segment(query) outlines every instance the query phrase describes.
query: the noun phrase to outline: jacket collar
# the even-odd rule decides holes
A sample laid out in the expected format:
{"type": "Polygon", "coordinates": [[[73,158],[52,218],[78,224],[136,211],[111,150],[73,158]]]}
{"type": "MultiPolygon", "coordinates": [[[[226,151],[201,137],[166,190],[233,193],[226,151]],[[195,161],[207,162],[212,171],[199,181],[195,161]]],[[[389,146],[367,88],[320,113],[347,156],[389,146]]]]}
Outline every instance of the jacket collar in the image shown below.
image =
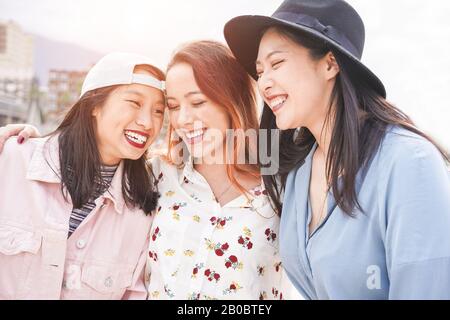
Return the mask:
{"type": "MultiPolygon", "coordinates": [[[[256,211],[262,208],[269,203],[268,197],[263,194],[264,187],[264,183],[261,176],[261,187],[259,186],[250,190],[248,194],[243,194],[232,200],[223,206],[225,207],[242,208],[248,208],[253,210],[251,211],[256,211]]],[[[179,171],[178,181],[181,186],[188,181],[195,185],[200,189],[210,190],[210,186],[206,180],[199,172],[195,170],[192,156],[189,156],[188,160],[185,162],[181,172],[179,171]]]]}
{"type": "MultiPolygon", "coordinates": [[[[61,174],[59,158],[59,150],[58,135],[51,137],[41,138],[35,139],[36,147],[32,155],[26,177],[29,180],[51,183],[61,183],[61,174]]],[[[103,197],[111,200],[117,213],[122,214],[124,209],[125,203],[122,192],[123,161],[121,161],[112,179],[110,187],[103,195],[96,199],[96,204],[103,197]]]]}
{"type": "Polygon", "coordinates": [[[124,173],[124,161],[121,161],[114,175],[109,188],[104,194],[104,197],[111,200],[117,213],[121,214],[124,212],[125,202],[122,191],[122,177],[124,173]]]}
{"type": "Polygon", "coordinates": [[[26,177],[27,179],[50,183],[61,183],[60,173],[59,152],[58,136],[53,137],[39,138],[34,140],[36,146],[31,157],[26,177]]]}

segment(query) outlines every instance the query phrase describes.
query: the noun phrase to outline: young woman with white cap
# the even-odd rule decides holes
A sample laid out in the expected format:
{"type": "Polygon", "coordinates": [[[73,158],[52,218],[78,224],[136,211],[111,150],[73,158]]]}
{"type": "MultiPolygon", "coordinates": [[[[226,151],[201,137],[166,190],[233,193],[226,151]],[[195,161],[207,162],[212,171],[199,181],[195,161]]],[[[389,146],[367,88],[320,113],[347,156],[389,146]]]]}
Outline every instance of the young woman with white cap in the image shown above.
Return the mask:
{"type": "Polygon", "coordinates": [[[448,157],[441,148],[415,126],[406,115],[386,100],[385,88],[379,79],[360,61],[364,44],[364,25],[357,12],[343,0],[287,0],[282,3],[272,16],[243,16],[232,19],[225,27],[225,37],[237,59],[258,82],[258,86],[265,103],[260,128],[281,130],[280,147],[280,167],[277,175],[265,175],[264,181],[274,205],[282,212],[280,230],[280,247],[283,264],[294,285],[308,299],[450,299],[450,181],[446,164],[448,157]]]}
{"type": "Polygon", "coordinates": [[[81,95],[57,129],[46,137],[31,140],[23,145],[7,140],[0,158],[0,256],[0,299],[96,299],[147,298],[143,275],[152,220],[150,213],[156,208],[157,196],[153,175],[146,165],[146,150],[157,136],[162,125],[165,106],[164,87],[164,74],[145,57],[126,53],[112,53],[104,57],[89,71],[83,84],[81,95]]]}

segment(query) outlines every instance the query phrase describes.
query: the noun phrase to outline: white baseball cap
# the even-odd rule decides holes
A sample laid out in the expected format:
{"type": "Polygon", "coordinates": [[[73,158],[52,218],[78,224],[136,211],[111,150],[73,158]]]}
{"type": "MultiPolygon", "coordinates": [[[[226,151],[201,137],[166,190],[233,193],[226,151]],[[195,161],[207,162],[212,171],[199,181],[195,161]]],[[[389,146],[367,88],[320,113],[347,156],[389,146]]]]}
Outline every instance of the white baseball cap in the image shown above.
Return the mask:
{"type": "Polygon", "coordinates": [[[149,58],[141,55],[131,53],[119,52],[115,52],[106,55],[97,62],[88,72],[82,86],[80,97],[89,91],[100,88],[115,85],[124,85],[136,83],[146,85],[160,90],[164,92],[165,87],[165,83],[153,76],[145,74],[137,74],[133,73],[134,69],[137,65],[148,65],[158,69],[149,58]]]}

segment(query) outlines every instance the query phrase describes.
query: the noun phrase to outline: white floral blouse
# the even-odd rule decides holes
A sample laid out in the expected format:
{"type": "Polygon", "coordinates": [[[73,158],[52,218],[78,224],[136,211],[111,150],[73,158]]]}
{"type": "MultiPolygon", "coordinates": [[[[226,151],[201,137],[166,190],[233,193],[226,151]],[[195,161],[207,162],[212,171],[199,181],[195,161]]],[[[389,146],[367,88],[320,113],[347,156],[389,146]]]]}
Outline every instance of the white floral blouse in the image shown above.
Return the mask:
{"type": "Polygon", "coordinates": [[[289,281],[284,279],[278,249],[279,218],[271,208],[266,191],[260,186],[251,190],[251,198],[242,195],[221,207],[216,200],[210,187],[204,178],[195,170],[190,162],[181,169],[175,167],[155,157],[152,162],[152,168],[157,179],[157,184],[161,195],[152,226],[146,273],[146,281],[149,299],[286,299],[292,289],[289,281]]]}

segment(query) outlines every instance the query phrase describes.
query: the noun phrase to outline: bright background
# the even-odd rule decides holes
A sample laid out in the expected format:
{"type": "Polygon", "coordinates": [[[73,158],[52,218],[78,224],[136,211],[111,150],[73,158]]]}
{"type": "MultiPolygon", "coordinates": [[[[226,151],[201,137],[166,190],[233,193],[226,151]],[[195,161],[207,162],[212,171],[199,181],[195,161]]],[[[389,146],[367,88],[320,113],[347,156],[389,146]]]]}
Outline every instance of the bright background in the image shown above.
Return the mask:
{"type": "MultiPolygon", "coordinates": [[[[172,51],[181,43],[191,40],[202,39],[224,40],[222,32],[225,22],[235,16],[243,14],[271,14],[281,2],[273,0],[167,0],[163,1],[133,0],[124,1],[102,0],[80,0],[76,1],[46,0],[0,0],[0,19],[6,20],[11,19],[19,23],[24,30],[56,40],[77,44],[89,49],[104,53],[111,51],[133,51],[151,56],[162,67],[166,64],[172,51]]],[[[448,52],[450,48],[450,1],[444,0],[421,1],[417,0],[348,0],[361,15],[366,24],[366,48],[362,60],[380,77],[387,87],[388,99],[407,113],[424,130],[450,149],[450,61],[448,52]]]]}

